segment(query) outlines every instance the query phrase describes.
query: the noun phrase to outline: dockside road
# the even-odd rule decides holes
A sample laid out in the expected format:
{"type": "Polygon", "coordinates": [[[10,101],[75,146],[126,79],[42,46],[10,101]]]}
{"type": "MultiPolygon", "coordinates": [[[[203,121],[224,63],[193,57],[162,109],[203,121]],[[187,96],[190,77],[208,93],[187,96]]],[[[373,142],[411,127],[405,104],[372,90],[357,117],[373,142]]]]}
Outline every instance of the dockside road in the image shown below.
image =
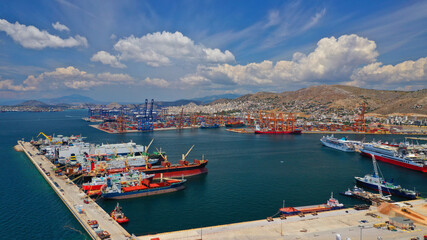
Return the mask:
{"type": "Polygon", "coordinates": [[[44,178],[83,227],[92,239],[101,239],[88,223],[88,220],[98,220],[99,228],[106,231],[110,234],[110,239],[117,240],[127,240],[132,239],[130,234],[114,220],[95,202],[91,198],[86,198],[86,194],[81,191],[77,185],[76,185],[65,176],[56,176],[53,170],[55,167],[45,156],[41,155],[37,149],[29,142],[19,141],[15,149],[22,148],[22,149],[37,169],[44,178]],[[84,203],[84,199],[88,199],[89,203],[84,203]]]}
{"type": "MultiPolygon", "coordinates": [[[[383,223],[389,220],[389,216],[379,213],[374,206],[369,210],[357,211],[353,209],[345,209],[319,213],[315,215],[308,214],[303,217],[297,216],[288,217],[285,219],[276,218],[272,221],[262,220],[223,225],[217,226],[194,229],[150,235],[137,237],[140,240],[149,240],[157,238],[161,240],[189,240],[204,239],[208,240],[212,239],[231,240],[263,240],[268,239],[277,240],[281,239],[292,240],[297,239],[301,240],[305,239],[310,240],[327,240],[336,239],[338,233],[342,239],[366,239],[373,240],[382,239],[384,240],[411,239],[418,236],[421,240],[427,232],[427,227],[420,224],[416,224],[416,229],[412,231],[401,230],[391,231],[384,228],[374,228],[372,224],[383,223]],[[378,216],[366,215],[372,213],[378,216]]],[[[410,201],[413,206],[413,210],[427,216],[427,202],[423,200],[410,201]]]]}

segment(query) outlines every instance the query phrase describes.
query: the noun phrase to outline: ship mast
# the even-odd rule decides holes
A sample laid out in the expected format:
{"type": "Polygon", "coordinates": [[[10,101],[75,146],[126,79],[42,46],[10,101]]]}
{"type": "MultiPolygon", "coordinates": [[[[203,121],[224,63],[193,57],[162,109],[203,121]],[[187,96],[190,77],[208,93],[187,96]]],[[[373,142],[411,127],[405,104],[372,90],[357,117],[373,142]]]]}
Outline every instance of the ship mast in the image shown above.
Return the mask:
{"type": "Polygon", "coordinates": [[[373,163],[374,171],[375,174],[378,180],[377,182],[379,193],[381,198],[383,198],[382,190],[380,180],[379,174],[378,172],[376,160],[374,155],[372,154],[371,153],[373,163]]]}

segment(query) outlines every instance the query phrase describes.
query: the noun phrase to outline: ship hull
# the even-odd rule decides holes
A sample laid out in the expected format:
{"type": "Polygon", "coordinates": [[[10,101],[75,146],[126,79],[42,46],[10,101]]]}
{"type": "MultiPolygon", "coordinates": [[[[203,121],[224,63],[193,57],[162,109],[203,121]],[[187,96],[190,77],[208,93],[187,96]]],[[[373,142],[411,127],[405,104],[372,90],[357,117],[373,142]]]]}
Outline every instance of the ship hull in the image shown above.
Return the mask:
{"type": "Polygon", "coordinates": [[[243,123],[239,123],[235,124],[225,124],[225,127],[230,128],[238,128],[243,127],[246,125],[243,123]]]}
{"type": "Polygon", "coordinates": [[[307,213],[320,212],[335,210],[342,209],[344,208],[344,206],[340,207],[331,207],[325,204],[321,204],[323,205],[316,205],[310,206],[298,207],[292,208],[295,210],[289,211],[280,210],[281,214],[288,215],[307,214],[307,213]]]}
{"type": "Polygon", "coordinates": [[[117,193],[102,193],[102,197],[105,199],[125,199],[141,197],[155,195],[164,194],[174,192],[185,189],[184,182],[181,183],[177,184],[176,184],[166,187],[157,188],[131,192],[117,193]]]}
{"type": "Polygon", "coordinates": [[[371,158],[373,154],[374,155],[376,160],[377,160],[395,165],[413,170],[414,170],[426,173],[427,171],[427,166],[420,166],[409,163],[409,161],[407,160],[403,160],[407,162],[403,162],[403,161],[396,159],[392,159],[391,157],[387,157],[383,155],[378,154],[369,152],[365,150],[361,149],[361,155],[371,158]]]}
{"type": "MultiPolygon", "coordinates": [[[[398,190],[386,187],[385,186],[381,186],[382,190],[383,193],[401,197],[403,198],[412,199],[417,199],[417,196],[415,195],[407,194],[398,190]]],[[[374,184],[361,181],[360,180],[356,178],[356,184],[359,186],[373,190],[378,191],[378,186],[374,184]]]]}
{"type": "MultiPolygon", "coordinates": [[[[209,171],[206,167],[206,166],[208,162],[203,162],[205,163],[197,164],[189,164],[188,166],[180,165],[173,165],[170,167],[152,167],[151,169],[147,169],[144,167],[140,167],[135,168],[133,169],[141,171],[147,174],[155,174],[154,178],[167,177],[180,177],[184,176],[185,177],[193,176],[206,173],[209,171]]],[[[125,171],[127,170],[122,168],[120,169],[111,169],[110,168],[109,173],[116,173],[125,171]]]]}
{"type": "Polygon", "coordinates": [[[326,141],[322,141],[321,139],[321,142],[324,146],[332,148],[338,150],[346,152],[353,152],[356,150],[348,148],[340,146],[335,145],[326,141]]]}

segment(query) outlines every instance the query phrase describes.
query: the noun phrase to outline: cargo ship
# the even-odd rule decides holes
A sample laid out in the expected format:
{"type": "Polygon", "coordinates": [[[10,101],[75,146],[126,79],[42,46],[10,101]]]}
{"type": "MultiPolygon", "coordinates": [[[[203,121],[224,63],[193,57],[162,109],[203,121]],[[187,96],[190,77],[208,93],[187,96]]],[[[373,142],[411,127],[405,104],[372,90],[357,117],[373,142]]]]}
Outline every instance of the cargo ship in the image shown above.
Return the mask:
{"type": "Polygon", "coordinates": [[[370,143],[365,143],[361,149],[361,155],[365,156],[370,157],[374,156],[377,160],[381,161],[402,167],[422,172],[427,172],[427,160],[424,154],[419,155],[412,153],[408,153],[406,148],[394,147],[380,144],[370,143]]]}
{"type": "Polygon", "coordinates": [[[294,215],[311,213],[335,210],[344,208],[344,205],[340,203],[337,199],[333,198],[333,193],[331,193],[331,197],[327,202],[326,204],[314,205],[298,207],[286,207],[280,208],[280,210],[281,214],[286,215],[294,215]]]}
{"type": "Polygon", "coordinates": [[[391,182],[386,181],[374,174],[368,174],[363,177],[355,177],[356,182],[359,186],[367,188],[378,191],[379,190],[378,185],[380,183],[382,192],[401,197],[409,199],[417,199],[420,195],[420,193],[416,192],[416,191],[403,188],[399,185],[395,185],[391,182]]]}
{"type": "Polygon", "coordinates": [[[219,125],[217,124],[210,124],[202,123],[200,127],[202,129],[206,129],[219,128],[219,125]]]}
{"type": "MultiPolygon", "coordinates": [[[[161,166],[151,166],[151,165],[140,167],[135,167],[131,169],[137,170],[143,172],[147,174],[154,174],[154,178],[169,177],[171,178],[185,176],[183,177],[193,176],[209,172],[206,166],[208,164],[208,160],[199,160],[195,159],[192,164],[187,161],[180,160],[178,164],[172,164],[167,161],[162,162],[161,166]]],[[[110,173],[118,173],[127,171],[127,168],[117,168],[115,169],[108,169],[107,172],[110,173]]]]}
{"type": "Polygon", "coordinates": [[[243,127],[246,125],[242,122],[227,122],[225,125],[225,127],[230,128],[238,128],[243,127]]]}
{"type": "Polygon", "coordinates": [[[185,188],[184,183],[187,181],[184,179],[180,180],[170,179],[158,182],[154,182],[149,179],[145,179],[132,186],[122,185],[121,183],[117,183],[113,184],[108,178],[107,182],[107,186],[101,189],[101,194],[102,198],[107,199],[126,199],[146,196],[162,194],[173,192],[181,190],[185,188]]]}
{"type": "MultiPolygon", "coordinates": [[[[193,163],[187,162],[186,158],[194,146],[194,144],[186,154],[182,154],[182,158],[178,164],[172,164],[167,160],[167,156],[163,156],[160,152],[164,161],[158,166],[152,166],[150,163],[145,166],[141,167],[134,167],[133,169],[143,172],[146,174],[154,174],[154,178],[169,178],[180,177],[185,176],[183,177],[193,176],[206,173],[208,172],[206,165],[208,164],[208,160],[205,160],[204,157],[200,160],[194,159],[193,163]]],[[[116,169],[110,169],[106,171],[109,173],[117,173],[127,171],[127,168],[118,168],[116,169]]]]}
{"type": "Polygon", "coordinates": [[[131,170],[131,171],[120,174],[121,173],[112,174],[102,177],[93,177],[90,182],[84,183],[82,186],[82,190],[85,191],[91,191],[100,190],[103,186],[107,184],[107,179],[110,179],[113,183],[120,182],[122,183],[127,182],[135,182],[142,179],[149,178],[153,178],[154,176],[153,174],[149,174],[141,173],[138,171],[131,170]]]}
{"type": "Polygon", "coordinates": [[[335,138],[332,134],[331,136],[323,136],[320,140],[323,145],[327,147],[328,147],[342,151],[349,152],[355,152],[356,148],[356,146],[361,144],[361,142],[357,141],[351,141],[344,137],[340,139],[335,138]]]}

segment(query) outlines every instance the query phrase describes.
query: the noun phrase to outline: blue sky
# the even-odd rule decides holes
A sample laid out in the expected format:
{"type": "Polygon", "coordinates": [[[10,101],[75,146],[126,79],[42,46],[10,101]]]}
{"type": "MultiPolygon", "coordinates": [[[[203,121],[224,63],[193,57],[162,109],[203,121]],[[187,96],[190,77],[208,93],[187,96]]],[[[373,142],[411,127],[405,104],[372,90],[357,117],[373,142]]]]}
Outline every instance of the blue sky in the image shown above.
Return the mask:
{"type": "Polygon", "coordinates": [[[154,98],[158,100],[172,100],[228,93],[242,94],[264,91],[282,92],[322,84],[342,84],[367,88],[398,90],[415,90],[427,88],[427,1],[421,1],[79,1],[64,0],[48,1],[14,1],[0,1],[0,99],[32,99],[62,96],[76,93],[107,101],[141,101],[146,98],[154,98]]]}

